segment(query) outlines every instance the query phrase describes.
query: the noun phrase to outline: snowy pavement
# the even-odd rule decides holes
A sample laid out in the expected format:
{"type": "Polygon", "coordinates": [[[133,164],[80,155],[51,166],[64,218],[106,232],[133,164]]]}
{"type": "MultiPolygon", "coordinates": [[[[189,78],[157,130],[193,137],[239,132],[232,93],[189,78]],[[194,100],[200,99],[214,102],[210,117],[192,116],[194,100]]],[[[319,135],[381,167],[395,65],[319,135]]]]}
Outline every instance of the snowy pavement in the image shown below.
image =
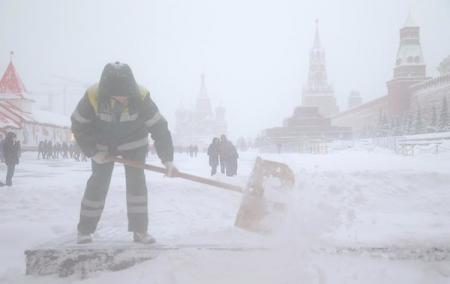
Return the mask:
{"type": "MultiPolygon", "coordinates": [[[[13,187],[0,187],[0,283],[246,283],[450,283],[450,262],[433,259],[390,259],[383,255],[372,257],[364,253],[340,254],[323,252],[323,248],[349,247],[390,248],[450,248],[450,154],[422,155],[414,157],[402,157],[383,150],[350,149],[323,155],[296,154],[262,155],[263,158],[286,162],[294,170],[297,180],[296,188],[288,195],[290,211],[285,223],[274,234],[266,236],[252,234],[233,227],[233,223],[240,204],[241,195],[180,180],[165,178],[157,174],[148,173],[150,230],[160,243],[174,245],[180,244],[263,245],[272,249],[265,251],[238,252],[186,250],[163,252],[158,257],[127,270],[116,272],[98,272],[87,279],[25,276],[24,250],[75,233],[81,197],[90,171],[90,164],[66,160],[47,161],[37,160],[33,153],[25,153],[17,169],[13,187]]],[[[99,226],[103,228],[121,228],[126,232],[126,213],[124,171],[122,166],[116,166],[104,213],[99,226]]],[[[202,154],[192,160],[185,155],[176,155],[176,163],[180,170],[208,177],[209,170],[206,156],[202,154]]],[[[244,186],[257,153],[241,153],[239,176],[234,178],[219,176],[215,179],[244,186]]],[[[158,163],[153,156],[148,162],[158,163]]],[[[0,172],[6,173],[3,164],[0,172]]]]}

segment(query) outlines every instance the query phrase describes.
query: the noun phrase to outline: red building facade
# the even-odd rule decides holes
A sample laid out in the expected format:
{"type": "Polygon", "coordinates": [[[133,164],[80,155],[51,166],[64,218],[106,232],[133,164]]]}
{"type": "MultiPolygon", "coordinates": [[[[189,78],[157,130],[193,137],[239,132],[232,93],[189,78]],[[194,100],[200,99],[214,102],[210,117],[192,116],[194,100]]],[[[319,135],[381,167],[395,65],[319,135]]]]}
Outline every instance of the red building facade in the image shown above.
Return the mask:
{"type": "MultiPolygon", "coordinates": [[[[441,72],[441,76],[437,78],[431,78],[426,76],[426,65],[423,56],[420,40],[420,27],[415,24],[410,14],[405,23],[404,27],[400,29],[399,36],[400,40],[393,73],[393,78],[386,83],[387,89],[387,95],[361,105],[358,107],[340,113],[332,118],[333,124],[341,126],[346,126],[351,127],[356,136],[372,136],[376,134],[375,130],[384,124],[388,124],[392,125],[410,123],[413,119],[418,110],[423,108],[424,112],[428,113],[431,108],[427,102],[432,93],[434,93],[434,81],[441,82],[441,87],[445,89],[447,85],[450,90],[449,80],[445,80],[446,75],[441,72]]],[[[434,97],[434,107],[439,108],[442,101],[442,97],[450,95],[444,91],[439,93],[439,98],[434,97]]],[[[425,120],[429,119],[426,115],[425,120]]]]}
{"type": "Polygon", "coordinates": [[[0,136],[4,137],[6,132],[11,131],[15,133],[21,142],[24,149],[31,149],[36,147],[40,141],[47,140],[55,142],[67,142],[71,141],[70,120],[68,117],[58,114],[32,108],[34,101],[30,98],[30,94],[23,83],[12,61],[12,52],[11,55],[11,60],[6,69],[0,81],[0,136]]]}

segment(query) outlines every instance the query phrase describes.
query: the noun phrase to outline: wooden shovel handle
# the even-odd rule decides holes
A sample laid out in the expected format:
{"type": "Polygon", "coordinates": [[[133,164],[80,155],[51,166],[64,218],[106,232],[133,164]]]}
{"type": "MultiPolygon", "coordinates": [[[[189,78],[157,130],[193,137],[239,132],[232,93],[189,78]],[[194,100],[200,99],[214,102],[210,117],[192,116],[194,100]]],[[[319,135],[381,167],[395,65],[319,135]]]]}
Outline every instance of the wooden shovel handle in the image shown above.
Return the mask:
{"type": "MultiPolygon", "coordinates": [[[[177,177],[199,183],[204,184],[228,190],[230,191],[242,193],[244,191],[241,187],[234,185],[214,180],[185,173],[178,171],[173,174],[173,177],[177,177]]],[[[113,160],[120,163],[133,167],[147,170],[160,173],[166,174],[167,170],[163,167],[156,166],[148,164],[143,164],[139,162],[125,159],[117,157],[114,157],[113,160]]]]}

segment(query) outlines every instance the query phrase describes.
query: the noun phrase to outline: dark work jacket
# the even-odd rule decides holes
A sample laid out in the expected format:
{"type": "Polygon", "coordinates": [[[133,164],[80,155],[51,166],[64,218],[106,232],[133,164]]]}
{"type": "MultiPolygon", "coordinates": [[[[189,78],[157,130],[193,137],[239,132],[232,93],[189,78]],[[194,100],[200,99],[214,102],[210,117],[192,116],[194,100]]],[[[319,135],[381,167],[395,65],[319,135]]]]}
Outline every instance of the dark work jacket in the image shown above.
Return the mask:
{"type": "Polygon", "coordinates": [[[221,157],[221,161],[222,159],[225,161],[235,160],[239,158],[239,156],[236,147],[228,140],[224,140],[226,141],[221,141],[219,148],[219,152],[221,157]]]}
{"type": "Polygon", "coordinates": [[[109,97],[103,97],[98,95],[98,84],[89,87],[84,96],[78,104],[71,117],[72,123],[72,131],[77,142],[84,154],[89,157],[94,156],[97,152],[102,151],[107,152],[113,155],[117,155],[128,151],[143,150],[147,151],[148,147],[148,134],[150,133],[153,140],[158,155],[162,162],[173,161],[173,147],[171,135],[169,130],[167,122],[160,113],[156,105],[152,100],[148,91],[144,87],[139,87],[139,93],[128,98],[128,106],[124,107],[117,103],[112,103],[109,97]]]}
{"type": "Polygon", "coordinates": [[[10,139],[5,139],[3,146],[3,152],[5,163],[5,164],[10,165],[14,165],[19,163],[20,148],[20,144],[16,141],[16,142],[10,139]]]}
{"type": "Polygon", "coordinates": [[[229,141],[228,141],[226,149],[227,149],[228,159],[233,160],[237,160],[239,157],[239,155],[235,146],[229,141]]]}

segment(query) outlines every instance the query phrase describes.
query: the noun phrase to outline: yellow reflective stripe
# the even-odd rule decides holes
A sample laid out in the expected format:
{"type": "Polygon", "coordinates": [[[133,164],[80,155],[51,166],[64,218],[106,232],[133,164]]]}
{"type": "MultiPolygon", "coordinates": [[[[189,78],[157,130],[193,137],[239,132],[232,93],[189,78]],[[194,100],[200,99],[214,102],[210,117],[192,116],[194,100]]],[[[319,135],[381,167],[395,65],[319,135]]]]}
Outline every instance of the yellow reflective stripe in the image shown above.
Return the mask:
{"type": "MultiPolygon", "coordinates": [[[[90,103],[94,109],[94,110],[97,114],[98,108],[98,104],[97,106],[98,100],[98,83],[91,86],[87,89],[88,98],[90,103]]],[[[147,95],[149,95],[149,91],[144,87],[140,85],[138,85],[139,93],[142,100],[144,100],[147,95]]]]}
{"type": "Polygon", "coordinates": [[[144,87],[140,85],[138,85],[139,92],[142,100],[144,100],[144,99],[149,93],[149,91],[144,87]]]}
{"type": "Polygon", "coordinates": [[[88,88],[87,92],[89,101],[91,105],[94,109],[94,110],[97,114],[98,100],[97,96],[98,94],[98,84],[95,84],[88,88]]]}

